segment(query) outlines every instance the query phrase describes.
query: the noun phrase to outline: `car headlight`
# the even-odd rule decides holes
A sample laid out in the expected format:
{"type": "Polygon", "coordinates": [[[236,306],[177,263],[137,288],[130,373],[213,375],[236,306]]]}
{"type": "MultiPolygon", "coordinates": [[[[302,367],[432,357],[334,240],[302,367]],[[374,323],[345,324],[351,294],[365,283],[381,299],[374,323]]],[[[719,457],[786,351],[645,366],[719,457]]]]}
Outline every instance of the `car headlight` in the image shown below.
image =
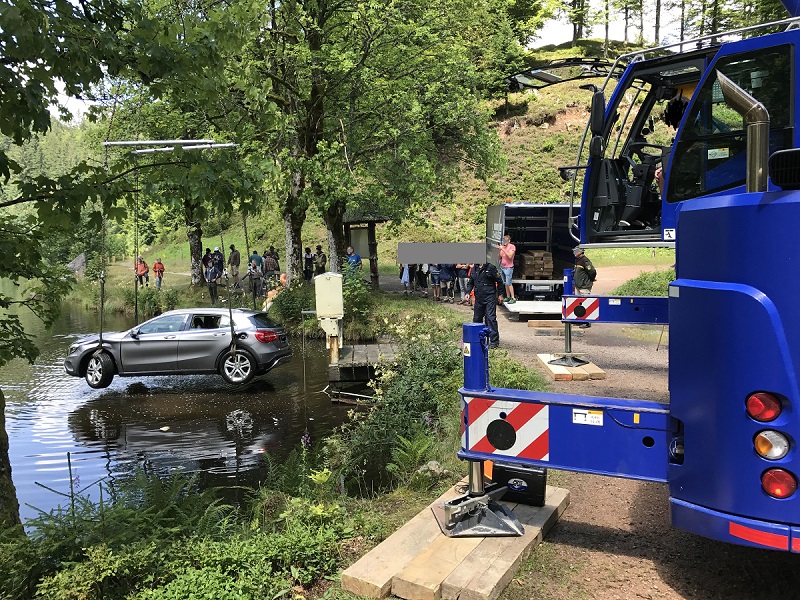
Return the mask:
{"type": "Polygon", "coordinates": [[[68,354],[70,354],[70,355],[77,351],[77,350],[80,346],[80,344],[76,344],[78,343],[71,345],[69,348],[68,354]]]}

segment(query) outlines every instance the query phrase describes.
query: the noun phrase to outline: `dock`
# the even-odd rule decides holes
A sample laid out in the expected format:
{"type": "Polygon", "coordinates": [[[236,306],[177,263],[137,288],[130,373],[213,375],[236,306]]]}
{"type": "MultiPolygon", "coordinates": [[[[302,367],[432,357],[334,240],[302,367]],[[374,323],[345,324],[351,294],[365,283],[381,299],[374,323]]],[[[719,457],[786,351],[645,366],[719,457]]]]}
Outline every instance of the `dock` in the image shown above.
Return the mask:
{"type": "Polygon", "coordinates": [[[399,347],[390,343],[380,343],[376,344],[364,344],[348,346],[343,346],[339,351],[339,358],[338,363],[328,365],[328,375],[330,383],[345,382],[365,382],[370,380],[374,375],[375,368],[378,364],[394,362],[399,352],[399,347]]]}

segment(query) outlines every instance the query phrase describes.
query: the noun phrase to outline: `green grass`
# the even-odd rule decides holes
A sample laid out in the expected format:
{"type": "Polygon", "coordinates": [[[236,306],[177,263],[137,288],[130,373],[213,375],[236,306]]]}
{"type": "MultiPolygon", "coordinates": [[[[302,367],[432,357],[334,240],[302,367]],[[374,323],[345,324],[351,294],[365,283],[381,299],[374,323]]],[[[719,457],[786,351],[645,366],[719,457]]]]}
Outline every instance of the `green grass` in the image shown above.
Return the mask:
{"type": "Polygon", "coordinates": [[[643,248],[610,248],[606,249],[590,249],[585,252],[597,267],[643,265],[670,266],[675,263],[675,252],[673,249],[659,248],[653,249],[643,248]]]}

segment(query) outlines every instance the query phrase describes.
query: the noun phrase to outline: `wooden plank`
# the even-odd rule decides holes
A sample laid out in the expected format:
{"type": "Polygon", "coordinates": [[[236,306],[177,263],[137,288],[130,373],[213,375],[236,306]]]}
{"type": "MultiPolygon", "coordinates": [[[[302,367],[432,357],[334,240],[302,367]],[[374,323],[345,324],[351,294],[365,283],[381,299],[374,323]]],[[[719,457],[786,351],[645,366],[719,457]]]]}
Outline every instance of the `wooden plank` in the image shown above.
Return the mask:
{"type": "Polygon", "coordinates": [[[518,505],[514,512],[525,528],[523,536],[503,539],[500,551],[492,562],[481,567],[481,563],[473,564],[474,577],[462,590],[458,596],[458,600],[496,600],[513,578],[520,564],[527,558],[531,551],[543,538],[552,527],[569,504],[569,490],[547,486],[545,506],[537,507],[518,505]]]}
{"type": "Polygon", "coordinates": [[[555,380],[564,381],[572,381],[572,373],[567,369],[569,368],[559,365],[552,365],[548,362],[554,358],[551,354],[537,354],[537,357],[540,363],[548,374],[555,380]]]}
{"type": "Polygon", "coordinates": [[[392,594],[406,600],[440,600],[442,583],[467,556],[484,541],[484,538],[474,537],[451,538],[441,535],[434,540],[394,577],[392,581],[392,594]]]}
{"type": "Polygon", "coordinates": [[[365,346],[368,364],[373,365],[377,364],[379,361],[379,356],[380,354],[378,345],[371,344],[366,346],[365,346]]]}
{"type": "Polygon", "coordinates": [[[579,367],[566,367],[572,375],[572,381],[588,380],[590,377],[588,372],[583,369],[583,365],[579,367]]]}
{"type": "Polygon", "coordinates": [[[588,373],[590,379],[594,380],[598,380],[605,379],[606,375],[605,371],[593,363],[586,364],[588,365],[583,365],[581,368],[588,373]]]}
{"type": "Polygon", "coordinates": [[[339,349],[339,363],[340,365],[344,364],[348,364],[352,363],[353,351],[353,346],[344,346],[339,349]]]}
{"type": "Polygon", "coordinates": [[[527,327],[542,328],[557,328],[564,329],[564,324],[559,320],[554,319],[550,320],[544,319],[531,319],[527,321],[527,327]]]}
{"type": "Polygon", "coordinates": [[[384,343],[380,343],[378,346],[381,359],[381,362],[393,362],[395,359],[395,355],[396,355],[394,346],[392,344],[384,343]]]}
{"type": "Polygon", "coordinates": [[[353,366],[363,366],[367,365],[367,351],[365,345],[354,346],[353,359],[353,366]]]}
{"type": "MultiPolygon", "coordinates": [[[[443,537],[437,522],[429,506],[392,534],[378,546],[362,557],[342,573],[341,580],[343,589],[357,595],[373,598],[384,598],[390,594],[392,586],[392,578],[415,558],[420,551],[438,537],[443,537]]],[[[455,489],[467,483],[462,481],[439,497],[437,501],[445,501],[462,494],[455,489]]]]}

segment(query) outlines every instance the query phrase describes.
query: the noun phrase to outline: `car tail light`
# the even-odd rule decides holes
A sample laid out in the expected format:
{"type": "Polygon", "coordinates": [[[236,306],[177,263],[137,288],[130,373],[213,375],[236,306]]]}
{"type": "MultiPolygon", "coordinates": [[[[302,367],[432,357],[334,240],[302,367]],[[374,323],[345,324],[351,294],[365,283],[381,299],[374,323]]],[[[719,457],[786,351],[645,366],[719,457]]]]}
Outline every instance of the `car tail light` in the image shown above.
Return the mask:
{"type": "Polygon", "coordinates": [[[765,471],[762,475],[761,479],[763,488],[766,493],[775,498],[781,499],[786,498],[794,494],[797,488],[797,480],[795,476],[787,470],[776,468],[765,471]]]}
{"type": "Polygon", "coordinates": [[[772,394],[765,392],[752,393],[747,399],[746,404],[746,409],[749,416],[755,420],[761,422],[767,422],[775,420],[781,414],[782,408],[780,400],[772,394]]]}
{"type": "Polygon", "coordinates": [[[260,342],[264,343],[268,343],[277,341],[278,335],[274,331],[268,330],[257,330],[254,335],[256,339],[260,342]]]}
{"type": "Polygon", "coordinates": [[[778,460],[786,456],[790,448],[790,443],[786,436],[782,433],[772,430],[765,430],[758,433],[754,439],[754,447],[759,456],[768,460],[778,460]]]}

